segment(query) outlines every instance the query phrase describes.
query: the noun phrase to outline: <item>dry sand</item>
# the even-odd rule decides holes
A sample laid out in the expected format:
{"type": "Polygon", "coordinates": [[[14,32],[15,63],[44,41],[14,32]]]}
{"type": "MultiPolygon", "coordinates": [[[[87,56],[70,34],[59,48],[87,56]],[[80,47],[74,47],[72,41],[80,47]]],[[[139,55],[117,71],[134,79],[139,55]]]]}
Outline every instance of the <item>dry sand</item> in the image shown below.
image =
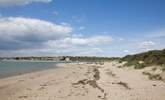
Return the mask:
{"type": "Polygon", "coordinates": [[[0,100],[165,100],[165,83],[162,81],[157,81],[149,80],[146,76],[142,74],[143,70],[137,70],[126,68],[118,68],[119,64],[113,61],[108,63],[108,62],[103,65],[95,64],[60,64],[58,68],[52,69],[31,73],[26,74],[18,76],[15,76],[3,79],[0,79],[0,100]]]}

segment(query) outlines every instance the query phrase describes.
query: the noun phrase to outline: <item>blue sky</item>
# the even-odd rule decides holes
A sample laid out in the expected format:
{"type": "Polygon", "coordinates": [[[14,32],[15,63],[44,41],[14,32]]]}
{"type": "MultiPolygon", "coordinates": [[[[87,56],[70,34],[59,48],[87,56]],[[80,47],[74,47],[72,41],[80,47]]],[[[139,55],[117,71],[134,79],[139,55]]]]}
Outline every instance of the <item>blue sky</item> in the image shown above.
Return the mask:
{"type": "Polygon", "coordinates": [[[165,0],[0,0],[0,52],[0,56],[29,56],[34,55],[41,56],[52,55],[50,56],[67,55],[71,55],[76,56],[80,55],[85,56],[123,56],[128,54],[132,54],[146,51],[154,49],[161,49],[165,48],[165,6],[165,0]]]}

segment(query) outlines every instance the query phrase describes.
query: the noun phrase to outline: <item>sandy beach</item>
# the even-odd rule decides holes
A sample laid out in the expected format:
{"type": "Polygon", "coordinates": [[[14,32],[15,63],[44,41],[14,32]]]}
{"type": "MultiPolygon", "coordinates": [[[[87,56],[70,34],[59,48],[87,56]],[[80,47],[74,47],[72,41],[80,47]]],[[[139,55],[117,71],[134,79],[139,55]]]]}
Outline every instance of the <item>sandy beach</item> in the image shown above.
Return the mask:
{"type": "Polygon", "coordinates": [[[150,80],[147,76],[142,74],[143,70],[137,70],[129,68],[117,68],[121,65],[117,62],[113,61],[114,62],[106,62],[102,65],[98,64],[89,64],[85,63],[79,64],[72,63],[68,64],[59,64],[57,68],[40,71],[32,73],[27,73],[27,74],[0,79],[0,100],[165,100],[165,82],[159,81],[150,80]]]}

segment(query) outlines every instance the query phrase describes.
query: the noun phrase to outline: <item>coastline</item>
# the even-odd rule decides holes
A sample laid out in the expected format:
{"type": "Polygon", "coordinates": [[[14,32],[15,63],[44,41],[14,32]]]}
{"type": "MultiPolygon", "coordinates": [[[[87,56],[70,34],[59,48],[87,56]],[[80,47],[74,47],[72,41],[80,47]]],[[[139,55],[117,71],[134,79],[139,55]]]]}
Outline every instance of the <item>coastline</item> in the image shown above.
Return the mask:
{"type": "Polygon", "coordinates": [[[0,63],[0,79],[6,78],[9,77],[16,76],[28,73],[32,73],[36,72],[50,69],[55,68],[56,68],[57,63],[58,64],[62,64],[67,62],[57,61],[34,61],[18,60],[20,61],[16,60],[5,60],[7,61],[2,61],[4,62],[0,63]]]}
{"type": "Polygon", "coordinates": [[[137,70],[126,68],[125,69],[116,67],[121,65],[114,61],[111,62],[106,62],[102,65],[98,64],[91,64],[83,63],[77,64],[75,63],[57,64],[57,67],[49,69],[25,74],[21,75],[4,78],[0,80],[0,96],[2,100],[121,100],[121,96],[123,100],[165,100],[165,94],[164,92],[165,88],[165,83],[161,81],[154,81],[150,80],[142,74],[142,70],[137,70]]]}

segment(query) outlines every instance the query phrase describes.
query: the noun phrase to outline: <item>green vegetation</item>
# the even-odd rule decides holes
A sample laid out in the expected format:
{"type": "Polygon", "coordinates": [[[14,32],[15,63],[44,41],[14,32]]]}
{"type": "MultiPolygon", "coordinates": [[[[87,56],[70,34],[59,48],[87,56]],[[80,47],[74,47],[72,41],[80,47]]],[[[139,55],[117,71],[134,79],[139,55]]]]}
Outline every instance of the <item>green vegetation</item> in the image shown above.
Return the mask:
{"type": "Polygon", "coordinates": [[[71,61],[80,61],[84,62],[82,61],[87,62],[97,62],[108,61],[117,60],[120,58],[114,57],[98,57],[92,56],[94,57],[82,56],[78,56],[72,57],[74,56],[67,56],[69,57],[71,61]]]}
{"type": "Polygon", "coordinates": [[[160,74],[152,74],[148,72],[143,72],[144,75],[147,75],[150,80],[162,80],[162,76],[161,78],[160,74]]]}
{"type": "Polygon", "coordinates": [[[121,58],[119,62],[123,61],[127,61],[127,63],[123,66],[133,66],[136,68],[134,69],[139,69],[143,68],[147,66],[156,65],[162,66],[164,70],[165,68],[165,49],[161,50],[154,50],[143,53],[132,55],[128,55],[122,58],[121,58]]]}
{"type": "Polygon", "coordinates": [[[5,59],[12,60],[31,60],[36,61],[34,60],[41,61],[69,61],[73,62],[71,61],[75,62],[73,61],[86,62],[100,62],[109,61],[118,60],[121,58],[115,57],[100,57],[92,56],[94,57],[84,56],[40,56],[42,57],[34,56],[28,56],[30,57],[26,56],[28,57],[12,57],[6,58],[8,57],[4,58],[6,57],[2,58],[0,58],[0,61],[5,59]]]}
{"type": "Polygon", "coordinates": [[[135,69],[141,69],[147,66],[143,63],[139,63],[138,61],[126,61],[128,62],[123,65],[126,66],[134,66],[135,69]]]}

